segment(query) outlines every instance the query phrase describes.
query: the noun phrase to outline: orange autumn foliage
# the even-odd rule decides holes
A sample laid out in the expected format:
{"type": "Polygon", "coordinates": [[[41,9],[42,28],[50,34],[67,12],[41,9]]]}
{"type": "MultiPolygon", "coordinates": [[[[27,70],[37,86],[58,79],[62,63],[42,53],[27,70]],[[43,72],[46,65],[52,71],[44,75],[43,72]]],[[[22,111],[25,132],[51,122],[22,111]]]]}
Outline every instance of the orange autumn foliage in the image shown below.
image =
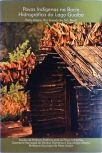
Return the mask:
{"type": "Polygon", "coordinates": [[[0,68],[2,72],[0,74],[0,81],[2,85],[6,85],[12,83],[16,83],[14,82],[20,81],[20,83],[25,83],[26,81],[27,76],[31,73],[32,70],[35,66],[35,58],[34,54],[30,54],[26,59],[21,59],[18,61],[14,61],[10,63],[11,62],[4,63],[0,63],[0,68]]]}

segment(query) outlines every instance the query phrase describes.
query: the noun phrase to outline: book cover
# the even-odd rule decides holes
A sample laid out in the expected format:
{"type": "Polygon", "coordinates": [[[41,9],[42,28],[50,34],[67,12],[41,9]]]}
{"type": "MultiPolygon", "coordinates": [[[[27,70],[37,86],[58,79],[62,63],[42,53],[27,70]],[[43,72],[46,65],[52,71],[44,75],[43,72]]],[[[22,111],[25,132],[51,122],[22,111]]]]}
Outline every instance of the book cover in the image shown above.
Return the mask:
{"type": "Polygon", "coordinates": [[[29,0],[31,1],[23,0],[22,1],[16,0],[5,0],[0,2],[0,90],[1,88],[0,97],[0,130],[1,152],[4,153],[9,152],[11,153],[28,152],[102,152],[102,1],[100,0],[62,0],[55,1],[43,0],[29,0]]]}

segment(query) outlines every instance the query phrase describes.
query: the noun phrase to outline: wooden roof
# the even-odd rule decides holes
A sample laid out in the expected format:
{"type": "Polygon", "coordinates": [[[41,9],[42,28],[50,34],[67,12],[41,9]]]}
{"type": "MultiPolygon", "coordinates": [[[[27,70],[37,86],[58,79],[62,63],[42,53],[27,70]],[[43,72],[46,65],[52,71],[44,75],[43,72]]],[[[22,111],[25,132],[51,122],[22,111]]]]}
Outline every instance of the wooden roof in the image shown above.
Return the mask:
{"type": "Polygon", "coordinates": [[[52,48],[53,49],[49,48],[44,51],[44,47],[40,54],[40,58],[37,58],[40,63],[41,63],[48,54],[52,54],[52,52],[53,50],[58,53],[58,55],[62,58],[66,65],[66,67],[70,72],[76,79],[80,84],[81,86],[85,87],[90,90],[92,90],[94,86],[95,87],[102,87],[102,47],[100,46],[80,46],[76,47],[68,46],[59,46],[57,45],[52,48]]]}
{"type": "Polygon", "coordinates": [[[102,47],[97,46],[83,46],[75,47],[61,46],[55,46],[54,48],[56,52],[57,52],[67,65],[67,68],[73,75],[81,85],[87,87],[85,88],[91,89],[95,86],[100,87],[102,86],[102,47]]]}

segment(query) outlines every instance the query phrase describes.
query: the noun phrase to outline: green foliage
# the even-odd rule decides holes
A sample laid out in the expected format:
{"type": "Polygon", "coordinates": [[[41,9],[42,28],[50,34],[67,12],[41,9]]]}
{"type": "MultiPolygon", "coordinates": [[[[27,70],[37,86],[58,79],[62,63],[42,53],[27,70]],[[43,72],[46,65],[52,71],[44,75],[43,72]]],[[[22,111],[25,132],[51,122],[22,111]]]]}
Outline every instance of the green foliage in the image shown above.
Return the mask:
{"type": "Polygon", "coordinates": [[[23,88],[21,87],[23,86],[18,83],[20,82],[15,83],[17,84],[12,83],[10,86],[10,91],[9,89],[8,94],[10,94],[17,93],[19,89],[23,88]]]}
{"type": "Polygon", "coordinates": [[[6,94],[7,92],[7,86],[2,86],[1,91],[1,93],[6,94]]]}
{"type": "Polygon", "coordinates": [[[30,46],[29,48],[29,40],[26,40],[25,42],[21,44],[11,53],[9,53],[9,60],[10,62],[17,61],[18,61],[23,58],[25,59],[29,54],[30,56],[31,48],[30,46]]]}

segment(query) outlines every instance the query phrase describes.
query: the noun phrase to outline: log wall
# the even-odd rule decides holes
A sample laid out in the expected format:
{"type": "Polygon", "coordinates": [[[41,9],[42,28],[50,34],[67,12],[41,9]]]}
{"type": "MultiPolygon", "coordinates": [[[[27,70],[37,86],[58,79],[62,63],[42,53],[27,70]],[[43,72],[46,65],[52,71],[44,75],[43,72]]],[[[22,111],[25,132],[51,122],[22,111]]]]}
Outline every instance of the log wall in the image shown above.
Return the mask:
{"type": "Polygon", "coordinates": [[[95,89],[91,92],[85,89],[81,88],[80,89],[76,89],[78,106],[78,130],[80,134],[80,136],[89,137],[102,137],[102,89],[95,89]]]}
{"type": "MultiPolygon", "coordinates": [[[[52,57],[54,61],[54,63],[52,62],[51,70],[48,66],[48,70],[47,68],[46,71],[47,72],[43,71],[45,74],[39,78],[38,83],[34,84],[34,88],[30,91],[29,97],[31,108],[32,127],[33,131],[33,135],[35,135],[37,134],[41,136],[42,135],[53,132],[64,132],[68,127],[70,130],[70,114],[68,110],[66,110],[68,106],[66,108],[66,77],[63,70],[65,66],[64,62],[61,59],[57,54],[53,54],[52,57]],[[43,80],[42,78],[43,76],[43,80]]],[[[42,66],[41,69],[43,68],[42,66]]]]}

